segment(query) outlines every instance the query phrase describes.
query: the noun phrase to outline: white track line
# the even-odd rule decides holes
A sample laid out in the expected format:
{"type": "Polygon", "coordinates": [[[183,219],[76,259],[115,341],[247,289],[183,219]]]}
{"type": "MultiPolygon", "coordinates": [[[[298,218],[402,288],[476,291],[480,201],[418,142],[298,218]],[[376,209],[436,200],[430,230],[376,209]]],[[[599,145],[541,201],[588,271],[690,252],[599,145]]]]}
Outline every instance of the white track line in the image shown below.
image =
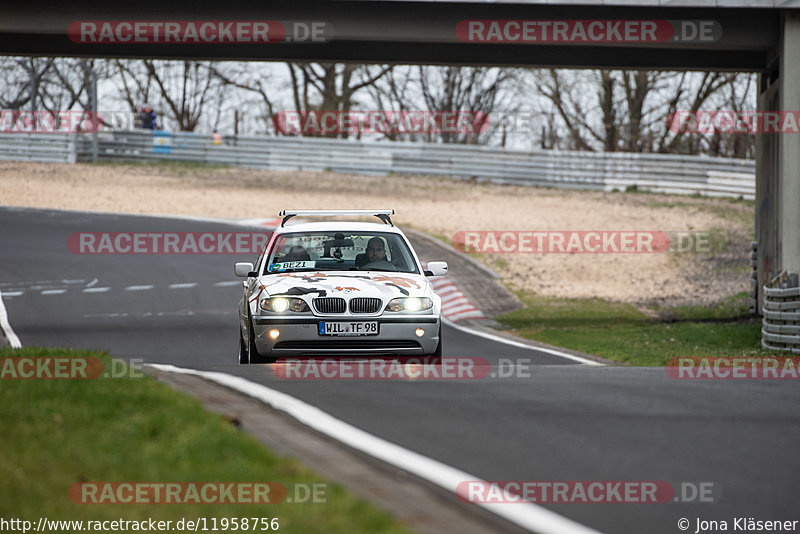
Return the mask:
{"type": "MultiPolygon", "coordinates": [[[[439,462],[373,435],[336,418],[314,406],[294,397],[242,378],[223,373],[194,370],[161,364],[145,364],[151,367],[166,372],[195,375],[248,395],[290,415],[302,423],[329,437],[405,471],[436,484],[455,495],[459,484],[465,481],[481,481],[478,477],[439,462]]],[[[479,506],[523,528],[542,534],[599,534],[594,530],[535,504],[527,503],[474,503],[479,506]]]]}
{"type": "MultiPolygon", "coordinates": [[[[88,287],[80,289],[82,293],[102,293],[110,291],[112,287],[95,287],[97,279],[88,287]]],[[[197,287],[199,283],[175,283],[168,286],[171,289],[184,289],[197,287]]],[[[53,295],[66,293],[69,288],[61,288],[59,289],[48,289],[39,291],[41,295],[53,295]]],[[[140,291],[153,289],[155,285],[140,285],[138,286],[128,286],[123,289],[127,291],[140,291]]],[[[218,282],[212,285],[218,287],[224,287],[237,285],[241,285],[241,281],[237,280],[235,281],[228,281],[218,282]]],[[[4,293],[6,297],[14,297],[23,295],[26,291],[7,291],[4,293]]]]}
{"type": "Polygon", "coordinates": [[[0,328],[2,328],[4,334],[12,348],[21,348],[22,346],[18,337],[12,328],[8,319],[8,314],[2,299],[2,293],[0,290],[0,328]]]}
{"type": "Polygon", "coordinates": [[[515,346],[543,352],[551,354],[579,362],[586,365],[597,366],[603,366],[605,364],[553,349],[545,348],[527,344],[508,339],[485,332],[476,330],[457,324],[446,317],[442,317],[442,321],[446,324],[461,331],[495,341],[515,346]]]}
{"type": "Polygon", "coordinates": [[[198,285],[197,283],[176,283],[169,285],[170,290],[171,289],[175,289],[192,288],[198,285]]]}
{"type": "Polygon", "coordinates": [[[127,291],[138,291],[149,290],[154,288],[154,285],[139,285],[135,286],[129,286],[124,289],[127,291]]]}

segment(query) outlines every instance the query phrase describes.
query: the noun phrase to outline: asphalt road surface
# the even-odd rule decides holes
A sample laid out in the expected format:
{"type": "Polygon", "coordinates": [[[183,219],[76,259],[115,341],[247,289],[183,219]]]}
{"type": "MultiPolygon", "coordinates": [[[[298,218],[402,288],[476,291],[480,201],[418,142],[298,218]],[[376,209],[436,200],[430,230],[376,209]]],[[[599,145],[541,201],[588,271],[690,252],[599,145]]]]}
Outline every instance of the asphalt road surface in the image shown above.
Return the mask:
{"type": "Polygon", "coordinates": [[[73,232],[158,232],[247,231],[241,227],[209,222],[26,209],[0,208],[0,286],[12,325],[24,346],[69,347],[108,350],[114,357],[231,373],[298,397],[370,433],[487,480],[576,481],[668,481],[680,492],[706,483],[714,502],[675,502],[656,504],[544,504],[551,510],[604,532],[680,532],[678,520],[687,517],[693,534],[696,519],[732,521],[739,516],[771,521],[800,519],[795,489],[800,478],[800,384],[791,380],[672,380],[662,368],[588,367],[557,356],[482,338],[444,326],[444,356],[483,358],[491,362],[494,376],[476,380],[287,380],[277,377],[270,366],[237,365],[237,303],[241,295],[241,280],[233,277],[233,262],[254,260],[254,256],[218,255],[84,255],[71,253],[66,242],[73,232]],[[512,377],[498,377],[501,362],[517,362],[512,377]]]}

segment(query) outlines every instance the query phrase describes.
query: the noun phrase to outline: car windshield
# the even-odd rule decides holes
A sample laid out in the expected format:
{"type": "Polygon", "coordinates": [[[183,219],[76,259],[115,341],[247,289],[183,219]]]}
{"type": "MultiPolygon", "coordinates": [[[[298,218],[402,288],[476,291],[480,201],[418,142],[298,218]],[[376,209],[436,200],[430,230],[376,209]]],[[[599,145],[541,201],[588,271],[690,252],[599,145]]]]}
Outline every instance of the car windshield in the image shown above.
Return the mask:
{"type": "Polygon", "coordinates": [[[304,271],[348,271],[353,270],[398,272],[419,274],[415,261],[407,243],[402,236],[394,233],[376,232],[321,231],[319,232],[306,232],[286,233],[279,236],[271,248],[263,269],[263,274],[304,271]]]}

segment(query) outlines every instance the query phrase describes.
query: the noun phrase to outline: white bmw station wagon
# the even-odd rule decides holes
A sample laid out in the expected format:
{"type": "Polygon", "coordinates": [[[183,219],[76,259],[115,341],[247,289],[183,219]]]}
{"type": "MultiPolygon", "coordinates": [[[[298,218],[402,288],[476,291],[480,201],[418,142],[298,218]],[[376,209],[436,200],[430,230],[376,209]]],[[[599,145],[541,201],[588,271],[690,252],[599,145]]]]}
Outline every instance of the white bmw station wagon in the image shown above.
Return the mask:
{"type": "Polygon", "coordinates": [[[361,357],[368,356],[440,356],[442,349],[441,324],[441,302],[426,277],[446,275],[447,262],[429,262],[424,269],[404,233],[393,225],[390,218],[395,210],[286,210],[280,212],[282,223],[272,234],[256,263],[236,263],[234,273],[246,279],[239,309],[240,321],[239,363],[271,363],[278,357],[321,356],[361,357]],[[293,217],[365,216],[374,215],[383,222],[375,223],[327,221],[286,224],[293,217]]]}

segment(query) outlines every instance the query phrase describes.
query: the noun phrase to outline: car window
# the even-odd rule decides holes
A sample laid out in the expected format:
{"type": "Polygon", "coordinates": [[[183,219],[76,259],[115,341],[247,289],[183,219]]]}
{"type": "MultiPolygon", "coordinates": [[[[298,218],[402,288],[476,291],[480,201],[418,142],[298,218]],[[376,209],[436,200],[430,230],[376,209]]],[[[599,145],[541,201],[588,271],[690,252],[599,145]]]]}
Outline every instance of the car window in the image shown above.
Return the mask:
{"type": "Polygon", "coordinates": [[[273,244],[263,270],[264,274],[282,272],[347,270],[371,270],[420,274],[408,245],[404,238],[398,234],[383,232],[326,232],[308,232],[286,233],[279,236],[273,244]]]}

